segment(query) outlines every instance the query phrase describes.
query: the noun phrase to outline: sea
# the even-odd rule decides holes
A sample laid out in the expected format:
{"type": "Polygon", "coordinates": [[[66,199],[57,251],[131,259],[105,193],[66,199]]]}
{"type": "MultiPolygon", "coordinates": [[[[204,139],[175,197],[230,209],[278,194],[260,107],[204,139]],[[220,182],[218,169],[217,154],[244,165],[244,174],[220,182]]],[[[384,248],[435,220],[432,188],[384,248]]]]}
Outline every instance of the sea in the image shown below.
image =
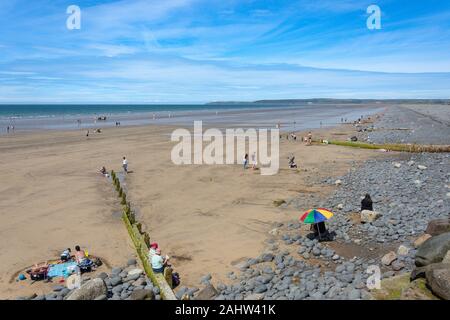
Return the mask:
{"type": "Polygon", "coordinates": [[[81,130],[97,128],[113,127],[118,125],[123,126],[156,125],[167,125],[191,127],[195,121],[203,121],[204,126],[224,128],[231,127],[239,127],[272,128],[280,124],[281,130],[291,130],[312,129],[320,127],[336,125],[345,121],[350,122],[381,111],[380,105],[358,104],[302,104],[288,105],[276,103],[266,103],[262,104],[252,103],[232,103],[228,104],[191,104],[175,105],[171,104],[127,105],[104,104],[82,105],[55,104],[43,105],[0,105],[0,134],[8,134],[7,128],[10,127],[10,134],[14,126],[14,132],[45,130],[81,130]]]}

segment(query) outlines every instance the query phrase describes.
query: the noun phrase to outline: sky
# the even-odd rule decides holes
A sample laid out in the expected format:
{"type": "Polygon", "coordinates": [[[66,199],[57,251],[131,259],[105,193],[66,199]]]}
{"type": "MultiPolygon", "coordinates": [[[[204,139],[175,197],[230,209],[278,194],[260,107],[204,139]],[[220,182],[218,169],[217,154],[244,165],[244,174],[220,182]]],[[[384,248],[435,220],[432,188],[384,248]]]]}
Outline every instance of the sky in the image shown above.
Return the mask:
{"type": "Polygon", "coordinates": [[[263,99],[358,98],[390,99],[395,98],[450,98],[450,2],[441,0],[302,0],[298,1],[272,0],[133,0],[111,1],[89,0],[0,0],[0,103],[200,103],[214,101],[250,101],[263,99]],[[381,29],[370,30],[367,26],[367,8],[374,4],[381,8],[381,29]],[[81,29],[68,29],[66,23],[70,15],[66,10],[72,4],[81,9],[81,29]]]}

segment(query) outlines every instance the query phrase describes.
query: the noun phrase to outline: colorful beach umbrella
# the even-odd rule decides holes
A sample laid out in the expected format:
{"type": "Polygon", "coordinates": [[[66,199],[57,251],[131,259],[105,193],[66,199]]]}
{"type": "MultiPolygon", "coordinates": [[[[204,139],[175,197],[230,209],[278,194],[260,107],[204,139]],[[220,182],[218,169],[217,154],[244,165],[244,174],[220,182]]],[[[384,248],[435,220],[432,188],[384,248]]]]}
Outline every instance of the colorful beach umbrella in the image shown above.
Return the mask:
{"type": "Polygon", "coordinates": [[[331,218],[334,214],[330,211],[326,209],[322,208],[319,208],[315,209],[311,209],[305,212],[300,218],[301,221],[307,224],[314,224],[318,223],[323,222],[331,218]]]}

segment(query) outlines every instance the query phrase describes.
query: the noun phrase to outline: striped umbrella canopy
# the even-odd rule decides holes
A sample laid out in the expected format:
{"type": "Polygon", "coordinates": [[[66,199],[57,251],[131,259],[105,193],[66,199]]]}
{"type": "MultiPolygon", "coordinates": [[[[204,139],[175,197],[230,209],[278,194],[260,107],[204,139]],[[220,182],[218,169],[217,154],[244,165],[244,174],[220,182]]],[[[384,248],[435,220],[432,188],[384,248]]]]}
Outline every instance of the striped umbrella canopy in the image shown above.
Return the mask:
{"type": "Polygon", "coordinates": [[[300,217],[300,221],[302,221],[307,224],[315,224],[321,222],[323,222],[331,218],[334,214],[330,211],[326,209],[322,208],[317,208],[315,209],[311,209],[307,211],[300,217]]]}

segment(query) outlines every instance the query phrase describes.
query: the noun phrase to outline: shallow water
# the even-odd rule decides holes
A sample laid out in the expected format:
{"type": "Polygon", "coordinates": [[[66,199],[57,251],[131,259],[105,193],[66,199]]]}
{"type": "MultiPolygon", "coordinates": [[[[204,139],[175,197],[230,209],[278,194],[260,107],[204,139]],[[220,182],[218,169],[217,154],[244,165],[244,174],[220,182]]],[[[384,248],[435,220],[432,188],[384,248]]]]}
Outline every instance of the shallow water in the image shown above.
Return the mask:
{"type": "Polygon", "coordinates": [[[50,130],[63,130],[114,127],[117,121],[123,126],[150,125],[175,125],[185,127],[191,127],[194,121],[202,120],[204,126],[212,127],[273,128],[280,122],[282,130],[299,130],[334,125],[341,122],[342,118],[353,121],[361,117],[381,111],[380,106],[366,105],[304,105],[287,106],[281,105],[232,104],[234,105],[154,105],[142,106],[108,105],[80,106],[56,105],[46,106],[34,105],[0,106],[0,132],[4,135],[7,131],[7,126],[14,126],[15,131],[50,130]],[[106,116],[107,120],[103,121],[95,120],[101,116],[106,116]]]}

